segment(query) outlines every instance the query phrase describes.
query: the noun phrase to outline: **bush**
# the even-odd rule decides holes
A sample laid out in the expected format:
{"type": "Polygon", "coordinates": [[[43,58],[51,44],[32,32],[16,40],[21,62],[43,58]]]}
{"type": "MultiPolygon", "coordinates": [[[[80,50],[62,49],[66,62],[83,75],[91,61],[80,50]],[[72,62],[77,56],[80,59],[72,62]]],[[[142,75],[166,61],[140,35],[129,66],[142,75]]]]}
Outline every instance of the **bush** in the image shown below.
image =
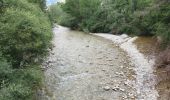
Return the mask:
{"type": "Polygon", "coordinates": [[[157,12],[156,17],[157,15],[157,20],[155,24],[154,25],[154,32],[157,33],[158,36],[162,37],[164,43],[169,44],[170,42],[170,28],[169,30],[170,24],[169,25],[170,21],[170,4],[169,6],[170,3],[166,3],[166,4],[161,5],[157,11],[156,14],[157,12]]]}
{"type": "Polygon", "coordinates": [[[58,4],[54,4],[49,7],[48,11],[49,17],[51,21],[51,23],[57,23],[64,26],[69,27],[73,29],[76,29],[78,27],[77,23],[78,23],[76,18],[72,16],[71,15],[64,12],[62,8],[63,3],[62,5],[62,3],[56,3],[58,4]]]}
{"type": "Polygon", "coordinates": [[[13,69],[10,63],[6,63],[8,62],[1,56],[0,57],[0,100],[33,100],[33,95],[35,95],[36,90],[40,85],[41,87],[42,81],[42,77],[43,75],[38,65],[31,65],[27,68],[21,69],[13,69]]]}
{"type": "Polygon", "coordinates": [[[45,6],[43,6],[43,4],[44,0],[1,0],[0,3],[0,37],[0,91],[0,100],[35,100],[34,96],[35,96],[36,89],[40,87],[42,84],[42,79],[43,75],[39,64],[40,60],[47,52],[47,49],[50,45],[50,41],[52,37],[51,30],[51,24],[48,17],[43,10],[44,10],[45,6]]]}
{"type": "MultiPolygon", "coordinates": [[[[30,96],[31,91],[30,93],[31,89],[29,89],[24,86],[21,86],[24,84],[16,84],[16,82],[15,81],[19,79],[19,77],[15,77],[14,70],[13,70],[11,65],[8,63],[7,62],[1,55],[0,58],[0,100],[26,100],[27,96],[28,98],[28,93],[30,96]]],[[[21,73],[20,75],[22,75],[21,73]]]]}
{"type": "Polygon", "coordinates": [[[0,90],[1,94],[0,95],[0,99],[3,100],[32,100],[31,97],[31,95],[32,89],[31,89],[28,87],[24,86],[21,84],[10,84],[9,86],[0,90]]]}
{"type": "MultiPolygon", "coordinates": [[[[29,4],[28,2],[20,0],[16,0],[18,1],[14,2],[14,5],[6,8],[5,13],[0,16],[0,26],[1,24],[0,33],[1,35],[0,40],[0,44],[1,50],[5,56],[6,55],[7,55],[9,60],[15,65],[13,66],[18,66],[18,67],[22,64],[31,62],[34,59],[41,55],[46,53],[46,49],[48,48],[50,42],[51,36],[51,27],[47,17],[41,10],[41,9],[37,7],[32,4],[29,4]]],[[[8,0],[5,2],[9,5],[11,5],[11,1],[9,4],[8,0]]]]}
{"type": "Polygon", "coordinates": [[[0,54],[0,89],[9,84],[7,83],[10,81],[9,78],[12,74],[13,70],[12,71],[12,66],[9,64],[7,62],[0,54]]]}
{"type": "Polygon", "coordinates": [[[161,4],[159,1],[159,6],[154,4],[153,7],[152,7],[146,11],[147,13],[143,16],[141,17],[141,21],[137,23],[138,22],[134,22],[139,25],[136,26],[139,26],[140,24],[140,28],[142,32],[147,32],[148,34],[152,34],[158,36],[159,36],[163,39],[163,43],[169,44],[170,38],[170,32],[169,28],[170,24],[169,25],[170,21],[170,8],[169,4],[170,4],[169,2],[164,2],[164,4],[161,0],[161,4]]]}

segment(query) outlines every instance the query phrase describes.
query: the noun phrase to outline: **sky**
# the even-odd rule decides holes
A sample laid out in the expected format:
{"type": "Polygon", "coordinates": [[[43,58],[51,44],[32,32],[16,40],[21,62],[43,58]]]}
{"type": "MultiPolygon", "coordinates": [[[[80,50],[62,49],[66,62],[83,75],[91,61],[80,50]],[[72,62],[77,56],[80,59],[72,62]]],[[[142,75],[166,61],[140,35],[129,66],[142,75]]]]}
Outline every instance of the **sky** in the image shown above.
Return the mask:
{"type": "Polygon", "coordinates": [[[63,2],[65,0],[45,0],[47,1],[47,5],[51,5],[51,4],[59,2],[63,2]]]}

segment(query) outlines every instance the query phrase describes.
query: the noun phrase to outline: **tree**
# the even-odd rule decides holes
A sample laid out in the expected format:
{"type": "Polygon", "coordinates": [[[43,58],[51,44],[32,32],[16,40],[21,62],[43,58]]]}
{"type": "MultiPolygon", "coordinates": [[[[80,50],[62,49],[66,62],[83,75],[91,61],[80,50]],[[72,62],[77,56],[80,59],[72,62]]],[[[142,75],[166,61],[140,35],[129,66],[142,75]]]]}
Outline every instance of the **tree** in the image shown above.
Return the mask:
{"type": "Polygon", "coordinates": [[[78,28],[83,29],[83,27],[86,27],[88,23],[92,23],[90,22],[94,20],[87,20],[92,18],[90,17],[97,16],[95,15],[97,11],[98,12],[99,7],[100,9],[101,1],[99,0],[66,0],[66,2],[62,7],[65,12],[69,14],[73,17],[72,22],[73,22],[72,25],[73,23],[72,27],[74,27],[78,28]]]}
{"type": "Polygon", "coordinates": [[[46,8],[46,0],[28,0],[28,2],[38,4],[40,8],[44,11],[46,8]]]}

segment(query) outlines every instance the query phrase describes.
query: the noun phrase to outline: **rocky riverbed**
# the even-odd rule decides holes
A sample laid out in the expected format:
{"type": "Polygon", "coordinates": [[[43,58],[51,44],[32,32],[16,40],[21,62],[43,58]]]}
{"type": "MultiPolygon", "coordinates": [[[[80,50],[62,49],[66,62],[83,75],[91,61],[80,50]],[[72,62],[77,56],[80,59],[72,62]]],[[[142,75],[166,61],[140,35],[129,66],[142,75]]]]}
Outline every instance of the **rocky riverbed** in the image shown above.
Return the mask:
{"type": "Polygon", "coordinates": [[[150,63],[146,60],[144,55],[140,54],[140,52],[131,44],[134,40],[134,38],[131,38],[125,35],[118,37],[116,36],[112,38],[107,38],[111,35],[104,34],[94,35],[76,31],[69,30],[68,28],[58,26],[54,28],[54,36],[53,43],[54,47],[46,61],[42,66],[44,70],[45,76],[45,85],[43,89],[39,95],[39,100],[156,100],[158,95],[153,85],[154,81],[154,77],[150,63]],[[133,53],[139,54],[139,58],[134,56],[133,53]],[[128,51],[130,46],[133,51],[132,52],[128,51]]]}

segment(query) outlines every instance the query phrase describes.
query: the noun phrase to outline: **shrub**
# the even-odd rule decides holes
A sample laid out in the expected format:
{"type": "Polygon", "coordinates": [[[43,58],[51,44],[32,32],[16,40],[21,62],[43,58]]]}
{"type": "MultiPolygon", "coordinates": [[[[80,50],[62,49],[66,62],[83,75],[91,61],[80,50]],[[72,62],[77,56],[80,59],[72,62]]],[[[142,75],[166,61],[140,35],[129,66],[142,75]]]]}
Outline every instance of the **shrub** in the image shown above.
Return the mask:
{"type": "MultiPolygon", "coordinates": [[[[7,7],[5,13],[0,16],[0,26],[1,24],[0,33],[1,35],[0,40],[0,44],[1,50],[3,53],[3,54],[8,56],[8,60],[12,61],[13,65],[18,67],[22,64],[31,62],[33,60],[39,56],[46,53],[46,50],[49,45],[51,37],[51,27],[47,17],[40,9],[35,6],[32,5],[25,1],[19,0],[17,0],[14,4],[13,6],[7,7]],[[32,9],[35,8],[36,10],[32,9]]],[[[5,2],[8,4],[8,0],[5,2]]],[[[10,6],[12,4],[10,3],[9,3],[10,6]]]]}
{"type": "Polygon", "coordinates": [[[43,4],[44,0],[1,0],[0,3],[0,37],[0,91],[0,100],[35,100],[34,96],[37,88],[42,85],[42,76],[43,78],[42,72],[38,63],[35,63],[35,62],[38,58],[38,62],[41,57],[41,60],[43,56],[47,53],[47,49],[50,45],[50,41],[52,37],[51,30],[51,25],[49,19],[43,10],[44,10],[45,6],[43,6],[43,4]]]}
{"type": "Polygon", "coordinates": [[[21,69],[13,69],[10,63],[6,63],[8,62],[1,56],[0,57],[0,100],[33,100],[33,95],[35,95],[36,90],[40,85],[41,87],[42,81],[42,77],[43,75],[40,69],[37,65],[31,65],[27,68],[21,69]]]}
{"type": "Polygon", "coordinates": [[[30,89],[30,88],[25,86],[21,84],[10,84],[9,86],[2,89],[0,91],[1,95],[0,93],[0,99],[3,100],[32,100],[31,95],[32,89],[30,89]]]}
{"type": "Polygon", "coordinates": [[[167,46],[169,44],[170,38],[170,29],[169,31],[170,23],[169,25],[170,21],[170,8],[169,4],[170,4],[169,2],[164,2],[159,3],[159,7],[158,5],[149,9],[147,10],[149,10],[147,14],[142,18],[142,20],[141,24],[146,27],[142,28],[147,32],[161,37],[163,40],[163,44],[164,42],[167,46]]]}
{"type": "Polygon", "coordinates": [[[1,55],[0,53],[0,89],[9,84],[7,83],[10,81],[9,78],[12,74],[13,70],[12,71],[12,66],[9,64],[7,62],[1,55]]]}

